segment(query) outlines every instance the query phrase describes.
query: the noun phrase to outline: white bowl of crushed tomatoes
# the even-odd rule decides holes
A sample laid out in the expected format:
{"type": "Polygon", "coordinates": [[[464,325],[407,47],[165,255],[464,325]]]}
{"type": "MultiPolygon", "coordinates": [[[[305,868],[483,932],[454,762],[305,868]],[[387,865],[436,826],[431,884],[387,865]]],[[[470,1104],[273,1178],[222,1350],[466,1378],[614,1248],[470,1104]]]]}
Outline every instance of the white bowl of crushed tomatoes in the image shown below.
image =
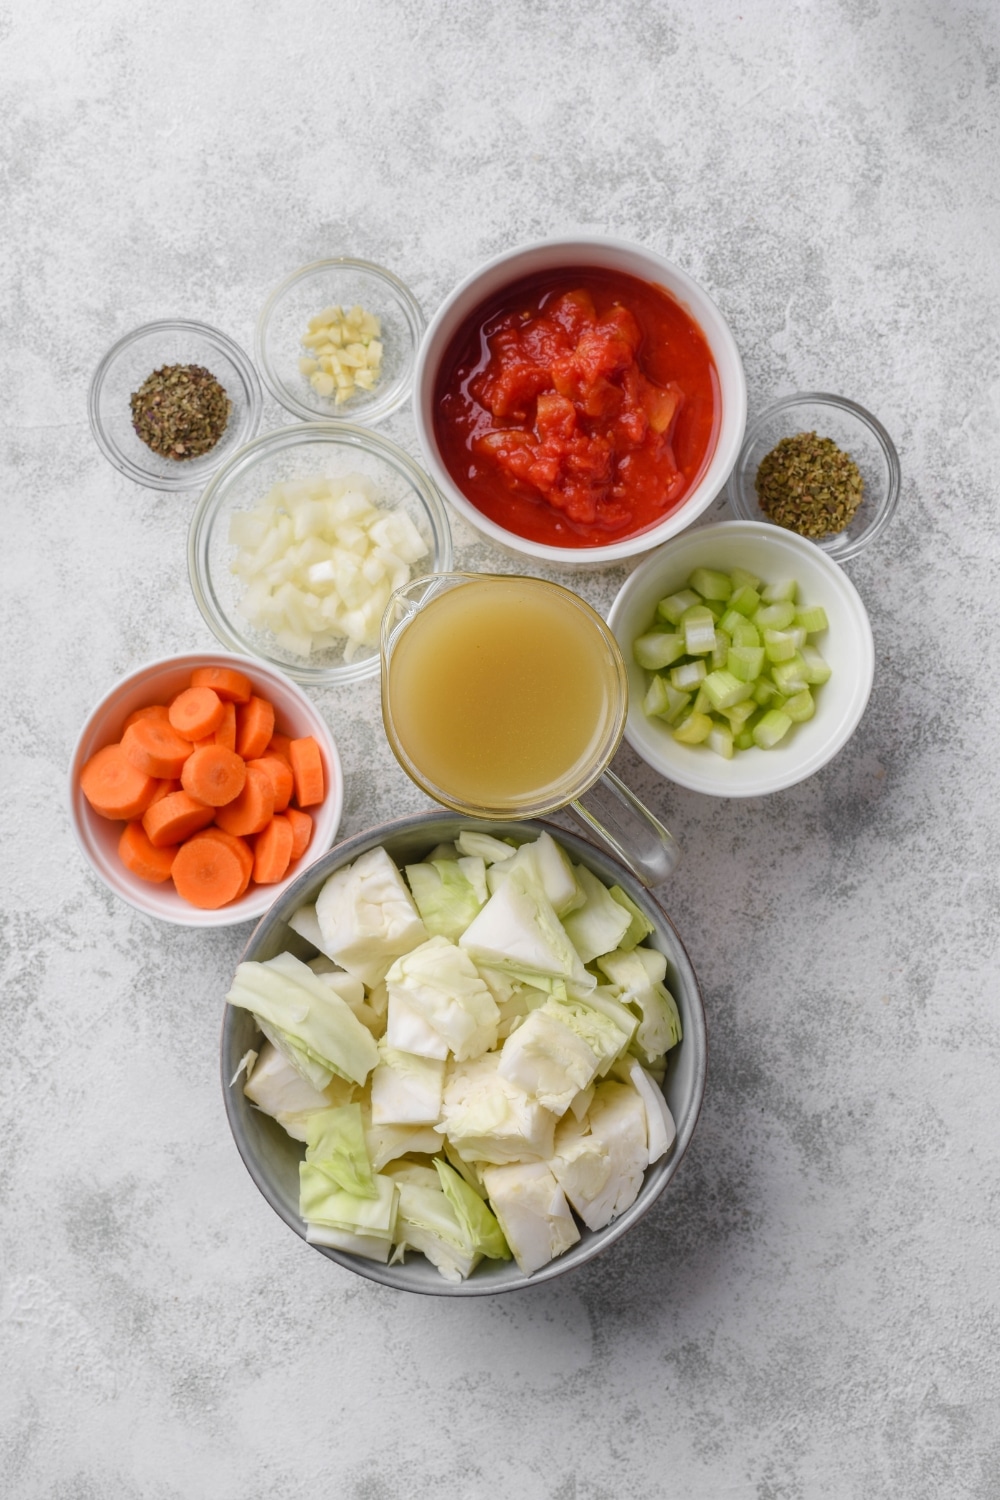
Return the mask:
{"type": "Polygon", "coordinates": [[[415,421],[427,468],[447,499],[477,530],[507,550],[542,561],[576,567],[618,561],[652,549],[689,526],[720,493],[740,450],[746,419],[746,384],[740,355],[726,320],[712,298],[685,271],[643,246],[607,237],[582,236],[531,243],[496,256],[463,280],[442,304],[427,330],[418,355],[415,378],[415,421]]]}

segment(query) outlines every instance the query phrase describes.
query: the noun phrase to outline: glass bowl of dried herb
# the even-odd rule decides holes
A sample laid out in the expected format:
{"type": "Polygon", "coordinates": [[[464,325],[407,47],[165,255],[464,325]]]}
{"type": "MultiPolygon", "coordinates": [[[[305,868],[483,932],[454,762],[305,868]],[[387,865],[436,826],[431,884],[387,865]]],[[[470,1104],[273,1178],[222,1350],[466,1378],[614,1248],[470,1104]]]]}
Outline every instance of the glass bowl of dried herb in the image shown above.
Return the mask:
{"type": "Polygon", "coordinates": [[[728,481],[728,496],[733,512],[741,519],[775,524],[812,540],[838,563],[856,556],[887,527],[895,510],[900,492],[900,464],[893,442],[879,421],[854,401],[826,393],[802,393],[779,400],[749,424],[740,455],[728,481]]]}
{"type": "Polygon", "coordinates": [[[262,408],[262,392],[254,367],[239,346],[223,333],[207,325],[186,320],[165,320],[142,325],[118,340],[101,361],[91,381],[88,404],[91,429],[100,449],[116,469],[145,487],[166,491],[197,489],[258,431],[262,408]]]}

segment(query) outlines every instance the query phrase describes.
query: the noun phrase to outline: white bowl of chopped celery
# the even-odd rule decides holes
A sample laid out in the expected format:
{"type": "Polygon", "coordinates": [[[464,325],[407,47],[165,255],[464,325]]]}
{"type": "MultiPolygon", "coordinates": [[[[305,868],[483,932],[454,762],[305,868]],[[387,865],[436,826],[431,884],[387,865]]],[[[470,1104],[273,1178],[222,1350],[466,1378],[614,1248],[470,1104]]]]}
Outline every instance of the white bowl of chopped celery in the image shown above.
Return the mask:
{"type": "Polygon", "coordinates": [[[845,572],[815,543],[764,522],[734,521],[700,528],[671,541],[643,561],[622,586],[608,617],[628,665],[630,702],[625,737],[636,752],[664,777],[688,789],[716,796],[751,797],[783,790],[807,778],[831,760],[853,735],[868,703],[874,672],[874,643],[865,606],[845,572]]]}
{"type": "Polygon", "coordinates": [[[567,1272],[613,1244],[647,1211],[674,1175],[697,1122],[706,1074],[705,1020],[697,979],[678,935],[657,901],[617,861],[578,837],[543,822],[481,822],[428,812],[362,834],[333,849],[282,895],[255,930],[226,999],[221,1061],[227,1113],[237,1146],[263,1197],[296,1233],[344,1267],[398,1289],[438,1295],[480,1295],[512,1290],[567,1272]]]}

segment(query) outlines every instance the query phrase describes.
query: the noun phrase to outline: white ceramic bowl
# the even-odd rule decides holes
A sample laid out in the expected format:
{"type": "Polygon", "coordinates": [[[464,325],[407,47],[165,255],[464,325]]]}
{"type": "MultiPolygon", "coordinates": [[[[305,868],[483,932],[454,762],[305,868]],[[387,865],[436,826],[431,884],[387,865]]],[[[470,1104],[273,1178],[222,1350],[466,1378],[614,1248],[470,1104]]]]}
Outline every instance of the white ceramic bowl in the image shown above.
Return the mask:
{"type": "Polygon", "coordinates": [[[69,775],[70,810],[75,836],[90,865],[114,894],[145,913],[182,926],[203,928],[227,926],[259,919],[279,896],[311,863],[330,849],[339,826],[343,800],[343,775],[336,744],[324,720],[304,692],[281,673],[256,660],[223,652],[203,651],[155,660],[129,673],[104,695],[86,720],[74,750],[69,775]],[[313,736],[319,744],[324,763],[327,792],[323,803],[308,809],[314,821],[311,843],[281,883],[259,886],[252,882],[242,897],[219,910],[200,910],[179,897],[171,881],[156,885],[134,876],[121,861],[117,851],[124,823],[97,815],[80,791],[79,778],[84,764],[99,750],[120,740],[124,720],[138,707],[166,701],[189,684],[192,671],[199,666],[235,667],[246,672],[257,691],[275,705],[277,730],[293,737],[313,736]]]}
{"type": "Polygon", "coordinates": [[[575,567],[611,563],[649,550],[685,529],[720,493],[739,452],[746,422],[746,385],[741,359],[730,329],[716,303],[689,275],[661,256],[641,246],[608,237],[584,236],[568,239],[551,239],[523,246],[496,256],[464,279],[444,301],[428,327],[418,354],[414,384],[414,418],[427,469],[447,500],[471,524],[492,541],[524,557],[575,567]],[[560,547],[533,542],[494,523],[466,498],[445,466],[434,432],[433,401],[439,366],[459,325],[478,305],[520,278],[572,266],[608,268],[663,287],[699,323],[711,350],[718,373],[722,411],[716,446],[707,468],[680,505],[656,526],[641,533],[597,547],[560,547]]]}
{"type": "Polygon", "coordinates": [[[865,606],[846,573],[816,544],[765,522],[734,521],[701,528],[665,545],[640,563],[620,590],[607,619],[626,657],[630,701],[625,737],[634,750],[663,777],[689,789],[718,797],[753,797],[779,791],[808,778],[833,758],[853,734],[867,706],[874,674],[874,643],[865,606]],[[694,568],[701,566],[727,571],[739,565],[769,583],[791,577],[798,582],[801,602],[825,608],[830,629],[813,640],[832,669],[830,680],[815,690],[816,712],[812,721],[794,725],[787,739],[768,752],[754,747],[725,760],[705,746],[687,746],[676,741],[664,721],[646,716],[641,705],[651,675],[635,663],[631,645],[636,637],[649,629],[659,600],[683,586],[694,568]]]}

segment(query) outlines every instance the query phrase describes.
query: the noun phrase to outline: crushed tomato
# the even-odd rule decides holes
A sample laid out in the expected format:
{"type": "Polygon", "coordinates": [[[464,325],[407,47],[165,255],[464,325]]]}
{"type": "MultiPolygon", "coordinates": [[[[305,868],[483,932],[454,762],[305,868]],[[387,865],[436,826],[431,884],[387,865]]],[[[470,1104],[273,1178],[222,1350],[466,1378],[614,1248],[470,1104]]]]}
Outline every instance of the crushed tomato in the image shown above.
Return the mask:
{"type": "Polygon", "coordinates": [[[517,282],[474,311],[460,326],[443,359],[435,395],[435,430],[442,457],[456,484],[474,505],[501,526],[531,540],[562,546],[597,546],[649,529],[679,504],[706,467],[715,445],[720,413],[718,378],[704,334],[687,312],[661,288],[626,275],[590,268],[579,268],[517,282]]]}

